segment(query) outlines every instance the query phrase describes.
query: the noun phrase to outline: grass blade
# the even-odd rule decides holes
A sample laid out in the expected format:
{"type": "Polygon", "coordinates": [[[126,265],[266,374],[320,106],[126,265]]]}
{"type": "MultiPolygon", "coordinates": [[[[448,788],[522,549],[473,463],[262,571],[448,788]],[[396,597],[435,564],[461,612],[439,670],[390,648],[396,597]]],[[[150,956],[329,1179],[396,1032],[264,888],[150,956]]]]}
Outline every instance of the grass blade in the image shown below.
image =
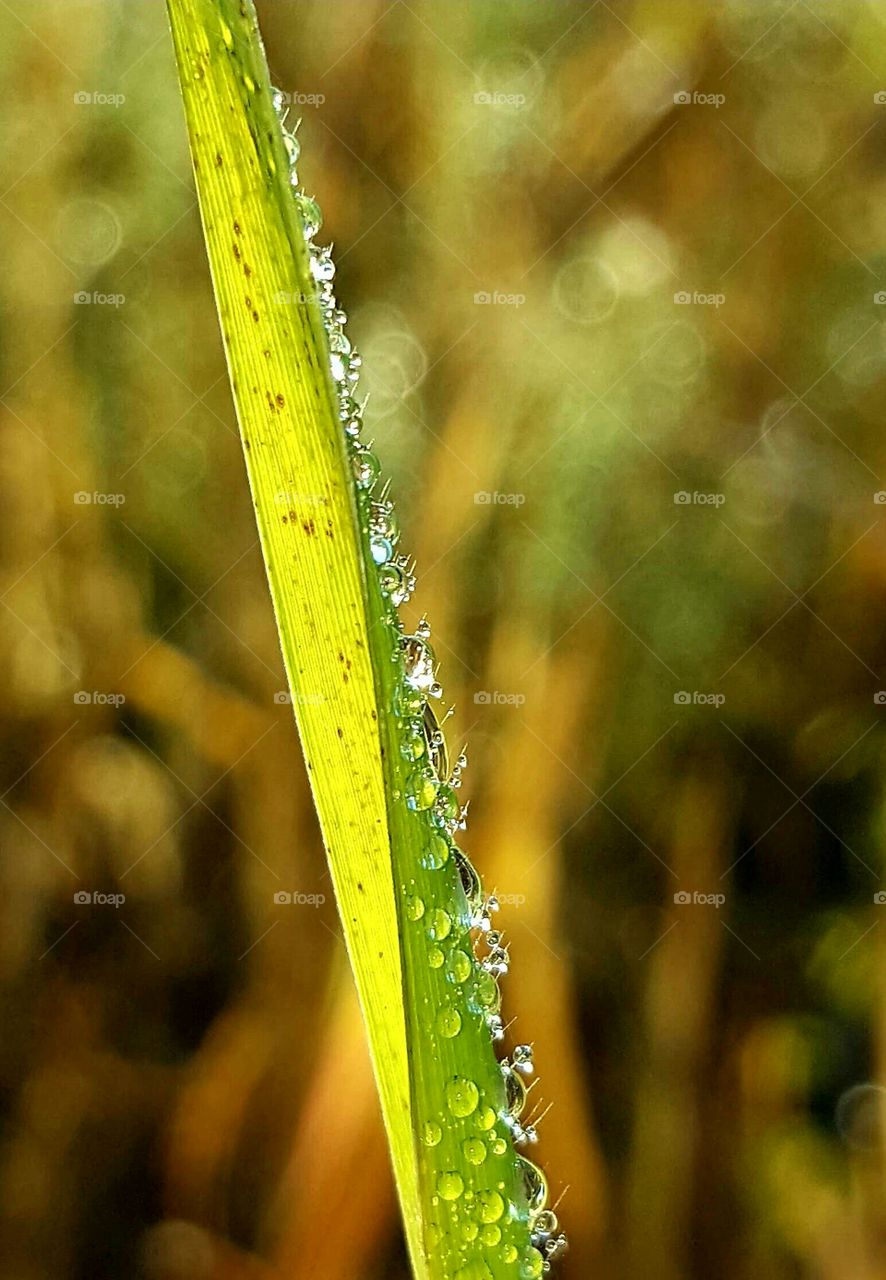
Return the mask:
{"type": "Polygon", "coordinates": [[[533,1280],[561,1248],[541,1173],[515,1151],[514,1140],[529,1137],[520,1121],[532,1051],[519,1046],[511,1063],[498,1064],[492,1043],[500,1033],[498,976],[508,965],[472,866],[454,842],[463,821],[454,789],[462,766],[450,769],[435,707],[441,692],[426,629],[404,638],[395,606],[409,594],[409,568],[395,555],[397,524],[385,495],[372,495],[378,463],[356,440],[361,415],[350,393],[357,365],[334,317],[330,257],[310,243],[319,216],[305,197],[294,198],[290,177],[298,145],[281,130],[251,0],[168,0],[206,243],[256,515],[296,716],[373,1058],[413,1268],[417,1280],[533,1280]],[[473,949],[477,934],[487,937],[482,963],[473,949]]]}

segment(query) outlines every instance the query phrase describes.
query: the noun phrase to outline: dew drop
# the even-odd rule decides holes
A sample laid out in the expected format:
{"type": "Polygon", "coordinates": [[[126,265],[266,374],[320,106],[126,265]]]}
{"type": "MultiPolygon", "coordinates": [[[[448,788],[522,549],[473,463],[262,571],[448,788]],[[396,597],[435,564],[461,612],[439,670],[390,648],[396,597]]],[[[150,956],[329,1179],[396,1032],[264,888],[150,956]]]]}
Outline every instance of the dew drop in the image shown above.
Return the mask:
{"type": "Polygon", "coordinates": [[[480,1233],[481,1243],[487,1247],[493,1247],[499,1243],[501,1239],[501,1229],[495,1224],[490,1223],[485,1225],[480,1233]]]}
{"type": "Polygon", "coordinates": [[[529,1247],[522,1255],[519,1270],[520,1280],[537,1280],[544,1272],[544,1261],[540,1252],[533,1247],[529,1247]]]}
{"type": "Polygon", "coordinates": [[[509,1242],[504,1248],[502,1254],[504,1261],[509,1264],[515,1262],[518,1256],[518,1251],[515,1245],[509,1242]]]}
{"type": "Polygon", "coordinates": [[[486,1147],[482,1140],[476,1137],[472,1137],[465,1140],[462,1146],[462,1150],[466,1160],[473,1165],[479,1166],[486,1160],[486,1147]]]}
{"type": "Polygon", "coordinates": [[[457,820],[460,809],[459,801],[453,789],[445,783],[439,787],[434,810],[435,818],[444,826],[451,827],[457,820]]]}
{"type": "Polygon", "coordinates": [[[447,1104],[451,1113],[457,1117],[463,1118],[471,1115],[477,1108],[479,1101],[479,1090],[474,1082],[465,1078],[456,1076],[447,1083],[445,1090],[447,1104]]]}
{"type": "Polygon", "coordinates": [[[394,552],[394,548],[388,540],[378,535],[372,535],[370,538],[370,553],[374,563],[378,566],[383,565],[392,559],[394,552]]]}
{"type": "Polygon", "coordinates": [[[488,1131],[494,1126],[496,1118],[496,1114],[493,1108],[487,1106],[482,1108],[478,1111],[475,1119],[475,1123],[478,1129],[482,1131],[488,1131]]]}
{"type": "Polygon", "coordinates": [[[545,1176],[541,1170],[533,1163],[522,1156],[517,1156],[517,1164],[530,1214],[530,1218],[534,1218],[543,1211],[548,1197],[548,1188],[545,1176]]]}
{"type": "Polygon", "coordinates": [[[507,1141],[500,1135],[496,1135],[493,1139],[491,1144],[492,1150],[494,1154],[500,1156],[505,1154],[508,1148],[507,1141]]]}
{"type": "Polygon", "coordinates": [[[419,691],[405,683],[399,686],[395,698],[395,709],[399,714],[410,717],[421,714],[424,704],[424,699],[419,691]]]}
{"type": "Polygon", "coordinates": [[[493,1189],[483,1189],[477,1193],[477,1215],[482,1223],[487,1224],[497,1222],[501,1217],[504,1211],[504,1201],[500,1193],[493,1189]]]}
{"type": "Polygon", "coordinates": [[[297,138],[292,134],[284,131],[283,136],[284,146],[290,166],[293,167],[297,164],[300,154],[300,144],[297,138]]]}
{"type": "Polygon", "coordinates": [[[413,720],[405,725],[400,750],[404,759],[413,762],[422,758],[426,752],[426,742],[419,722],[413,720]]]}
{"type": "Polygon", "coordinates": [[[456,1170],[442,1172],[437,1178],[437,1191],[441,1198],[450,1202],[459,1199],[464,1190],[464,1183],[462,1177],[456,1170]]]}
{"type": "Polygon", "coordinates": [[[380,471],[380,464],[378,458],[370,450],[362,449],[354,454],[352,461],[352,468],[356,483],[362,489],[370,489],[377,481],[380,471]]]}
{"type": "Polygon", "coordinates": [[[429,1120],[424,1124],[423,1135],[423,1140],[425,1145],[429,1147],[434,1147],[440,1142],[442,1135],[442,1128],[435,1120],[429,1120]]]}
{"type": "Polygon", "coordinates": [[[322,213],[318,204],[312,197],[300,192],[296,197],[296,203],[302,219],[306,239],[311,239],[322,226],[322,213]]]}
{"type": "Polygon", "coordinates": [[[490,1011],[497,1012],[501,1004],[501,992],[494,975],[485,970],[481,970],[477,973],[474,985],[474,995],[477,1002],[482,1009],[490,1011]]]}
{"type": "Polygon", "coordinates": [[[464,950],[456,949],[452,952],[447,969],[447,976],[452,983],[459,984],[467,980],[473,970],[470,958],[464,950]]]}
{"type": "Polygon", "coordinates": [[[439,833],[432,833],[429,838],[424,857],[422,861],[425,868],[434,870],[442,868],[449,859],[450,847],[444,836],[439,833]]]}
{"type": "Polygon", "coordinates": [[[445,957],[442,948],[435,945],[430,948],[428,954],[428,960],[429,966],[433,969],[438,969],[443,965],[445,957]]]}
{"type": "Polygon", "coordinates": [[[421,897],[414,894],[409,894],[406,899],[406,906],[405,910],[407,919],[413,922],[420,920],[425,913],[425,904],[421,897]]]}
{"type": "Polygon", "coordinates": [[[428,935],[432,940],[441,941],[448,937],[452,927],[452,923],[451,918],[446,911],[441,908],[437,908],[431,914],[428,926],[428,935]]]}
{"type": "Polygon", "coordinates": [[[445,1006],[438,1012],[436,1023],[438,1032],[445,1038],[451,1039],[458,1035],[461,1029],[462,1021],[460,1013],[452,1006],[445,1006]]]}
{"type": "Polygon", "coordinates": [[[477,914],[482,906],[482,887],[480,878],[469,858],[461,849],[456,849],[456,862],[463,891],[472,915],[477,914]]]}
{"type": "Polygon", "coordinates": [[[527,1091],[525,1083],[520,1076],[513,1071],[506,1062],[501,1064],[505,1090],[506,1108],[507,1116],[512,1119],[518,1118],[521,1114],[526,1103],[527,1091]]]}
{"type": "Polygon", "coordinates": [[[471,1221],[464,1222],[461,1229],[464,1240],[469,1243],[473,1242],[477,1237],[479,1233],[479,1228],[477,1224],[471,1221]]]}
{"type": "Polygon", "coordinates": [[[403,656],[406,682],[411,688],[425,692],[429,692],[435,684],[435,675],[436,659],[433,651],[427,641],[415,636],[406,636],[403,641],[403,656]]]}

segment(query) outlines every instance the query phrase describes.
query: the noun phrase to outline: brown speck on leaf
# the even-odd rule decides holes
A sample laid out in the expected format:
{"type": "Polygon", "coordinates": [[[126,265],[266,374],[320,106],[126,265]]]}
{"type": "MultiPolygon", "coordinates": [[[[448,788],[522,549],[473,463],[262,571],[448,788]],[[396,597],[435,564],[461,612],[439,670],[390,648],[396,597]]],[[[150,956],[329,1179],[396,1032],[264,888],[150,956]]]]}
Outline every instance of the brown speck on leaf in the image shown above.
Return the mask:
{"type": "Polygon", "coordinates": [[[339,739],[343,739],[343,730],[339,727],[337,727],[337,735],[339,739]]]}
{"type": "Polygon", "coordinates": [[[236,235],[241,236],[241,229],[238,221],[235,220],[233,224],[233,228],[236,235]]]}
{"type": "Polygon", "coordinates": [[[244,263],[244,268],[243,266],[244,273],[247,278],[251,277],[252,271],[249,265],[244,263]]]}
{"type": "Polygon", "coordinates": [[[216,153],[215,160],[217,167],[221,168],[223,165],[223,158],[220,153],[216,153]]]}
{"type": "Polygon", "coordinates": [[[292,521],[296,521],[297,517],[296,513],[292,508],[289,512],[289,517],[292,521]]]}
{"type": "Polygon", "coordinates": [[[288,516],[284,514],[282,517],[282,521],[283,525],[288,524],[288,516]]]}
{"type": "Polygon", "coordinates": [[[251,443],[248,439],[244,439],[244,447],[246,451],[251,451],[251,443]]]}
{"type": "Polygon", "coordinates": [[[235,243],[232,245],[235,258],[239,261],[241,257],[241,253],[238,245],[235,243]]]}
{"type": "Polygon", "coordinates": [[[302,524],[303,529],[308,536],[315,536],[315,525],[313,519],[309,519],[308,521],[303,521],[302,524]]]}
{"type": "Polygon", "coordinates": [[[260,316],[259,318],[259,313],[257,311],[253,310],[252,315],[253,320],[258,323],[260,316]]]}
{"type": "Polygon", "coordinates": [[[281,408],[285,406],[285,400],[284,396],[280,393],[276,394],[276,401],[277,405],[281,408]]]}

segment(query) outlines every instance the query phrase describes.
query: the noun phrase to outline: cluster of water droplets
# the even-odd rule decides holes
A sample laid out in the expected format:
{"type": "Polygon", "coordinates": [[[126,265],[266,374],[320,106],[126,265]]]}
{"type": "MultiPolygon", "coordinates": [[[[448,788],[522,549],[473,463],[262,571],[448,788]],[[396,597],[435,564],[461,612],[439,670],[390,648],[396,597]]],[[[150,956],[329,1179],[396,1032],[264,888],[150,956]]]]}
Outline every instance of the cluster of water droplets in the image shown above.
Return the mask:
{"type": "MultiPolygon", "coordinates": [[[[438,711],[442,692],[426,619],[407,635],[396,611],[410,599],[415,586],[415,563],[398,551],[399,525],[386,485],[378,492],[379,459],[360,437],[366,400],[356,399],[361,362],[345,333],[347,317],[336,301],[333,288],[335,269],[330,248],[314,243],[323,219],[318,203],[301,188],[297,170],[300,148],[295,132],[287,128],[286,96],[275,90],[274,101],[289,162],[289,179],[304,231],[328,345],[330,370],[338,399],[338,410],[356,486],[365,500],[359,505],[368,512],[369,546],[383,596],[389,601],[399,640],[396,711],[402,722],[401,751],[409,771],[404,799],[411,810],[427,811],[432,830],[424,856],[425,868],[435,870],[453,861],[467,906],[467,924],[476,939],[473,957],[459,945],[445,947],[454,927],[451,915],[440,907],[427,913],[420,897],[406,886],[406,919],[423,924],[430,942],[429,961],[433,968],[445,968],[447,979],[456,986],[467,983],[471,1005],[483,1017],[495,1042],[504,1040],[499,979],[509,972],[509,955],[501,931],[492,925],[500,904],[494,895],[485,896],[477,870],[456,840],[466,826],[467,808],[457,796],[467,761],[464,751],[451,761],[443,729],[447,716],[438,711]]],[[[485,1105],[474,1082],[456,1077],[447,1086],[446,1104],[452,1116],[472,1120],[478,1133],[463,1140],[462,1152],[470,1164],[482,1165],[489,1151],[501,1156],[507,1151],[506,1131],[518,1146],[537,1142],[536,1126],[524,1117],[533,1065],[532,1046],[520,1043],[499,1063],[502,1078],[501,1101],[498,1109],[485,1105]]],[[[515,1245],[505,1245],[506,1261],[518,1263],[522,1280],[543,1276],[568,1247],[554,1212],[549,1207],[546,1176],[531,1160],[516,1156],[529,1216],[531,1247],[521,1256],[515,1245]]],[[[436,1193],[443,1202],[472,1197],[476,1202],[462,1229],[467,1242],[476,1239],[493,1248],[503,1239],[499,1222],[507,1219],[505,1200],[496,1190],[469,1193],[459,1172],[440,1173],[436,1193]]],[[[462,1016],[453,1003],[436,1010],[435,1029],[445,1039],[455,1038],[461,1030],[462,1016]]],[[[442,1139],[442,1126],[429,1120],[422,1136],[427,1146],[435,1146],[442,1139]]]]}

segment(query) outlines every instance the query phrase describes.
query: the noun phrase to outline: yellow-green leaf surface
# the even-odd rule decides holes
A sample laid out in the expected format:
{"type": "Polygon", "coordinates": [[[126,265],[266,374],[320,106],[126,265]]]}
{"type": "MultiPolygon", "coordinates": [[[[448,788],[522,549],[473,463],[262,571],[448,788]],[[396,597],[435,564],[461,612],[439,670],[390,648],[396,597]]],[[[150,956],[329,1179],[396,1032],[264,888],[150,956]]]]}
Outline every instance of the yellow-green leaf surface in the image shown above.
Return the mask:
{"type": "Polygon", "coordinates": [[[444,752],[431,761],[436,692],[419,691],[404,664],[410,651],[433,655],[420,637],[404,641],[389,591],[383,591],[369,536],[375,503],[354,481],[301,217],[291,190],[288,161],[251,0],[168,0],[203,224],[256,513],[295,711],[373,1057],[414,1274],[418,1280],[533,1280],[543,1272],[543,1256],[529,1241],[546,1193],[542,1176],[514,1150],[512,1134],[526,1092],[517,1071],[497,1061],[490,1032],[501,999],[493,967],[477,958],[478,888],[470,862],[454,842],[458,809],[444,752]],[[280,306],[281,295],[304,305],[280,306]]]}

